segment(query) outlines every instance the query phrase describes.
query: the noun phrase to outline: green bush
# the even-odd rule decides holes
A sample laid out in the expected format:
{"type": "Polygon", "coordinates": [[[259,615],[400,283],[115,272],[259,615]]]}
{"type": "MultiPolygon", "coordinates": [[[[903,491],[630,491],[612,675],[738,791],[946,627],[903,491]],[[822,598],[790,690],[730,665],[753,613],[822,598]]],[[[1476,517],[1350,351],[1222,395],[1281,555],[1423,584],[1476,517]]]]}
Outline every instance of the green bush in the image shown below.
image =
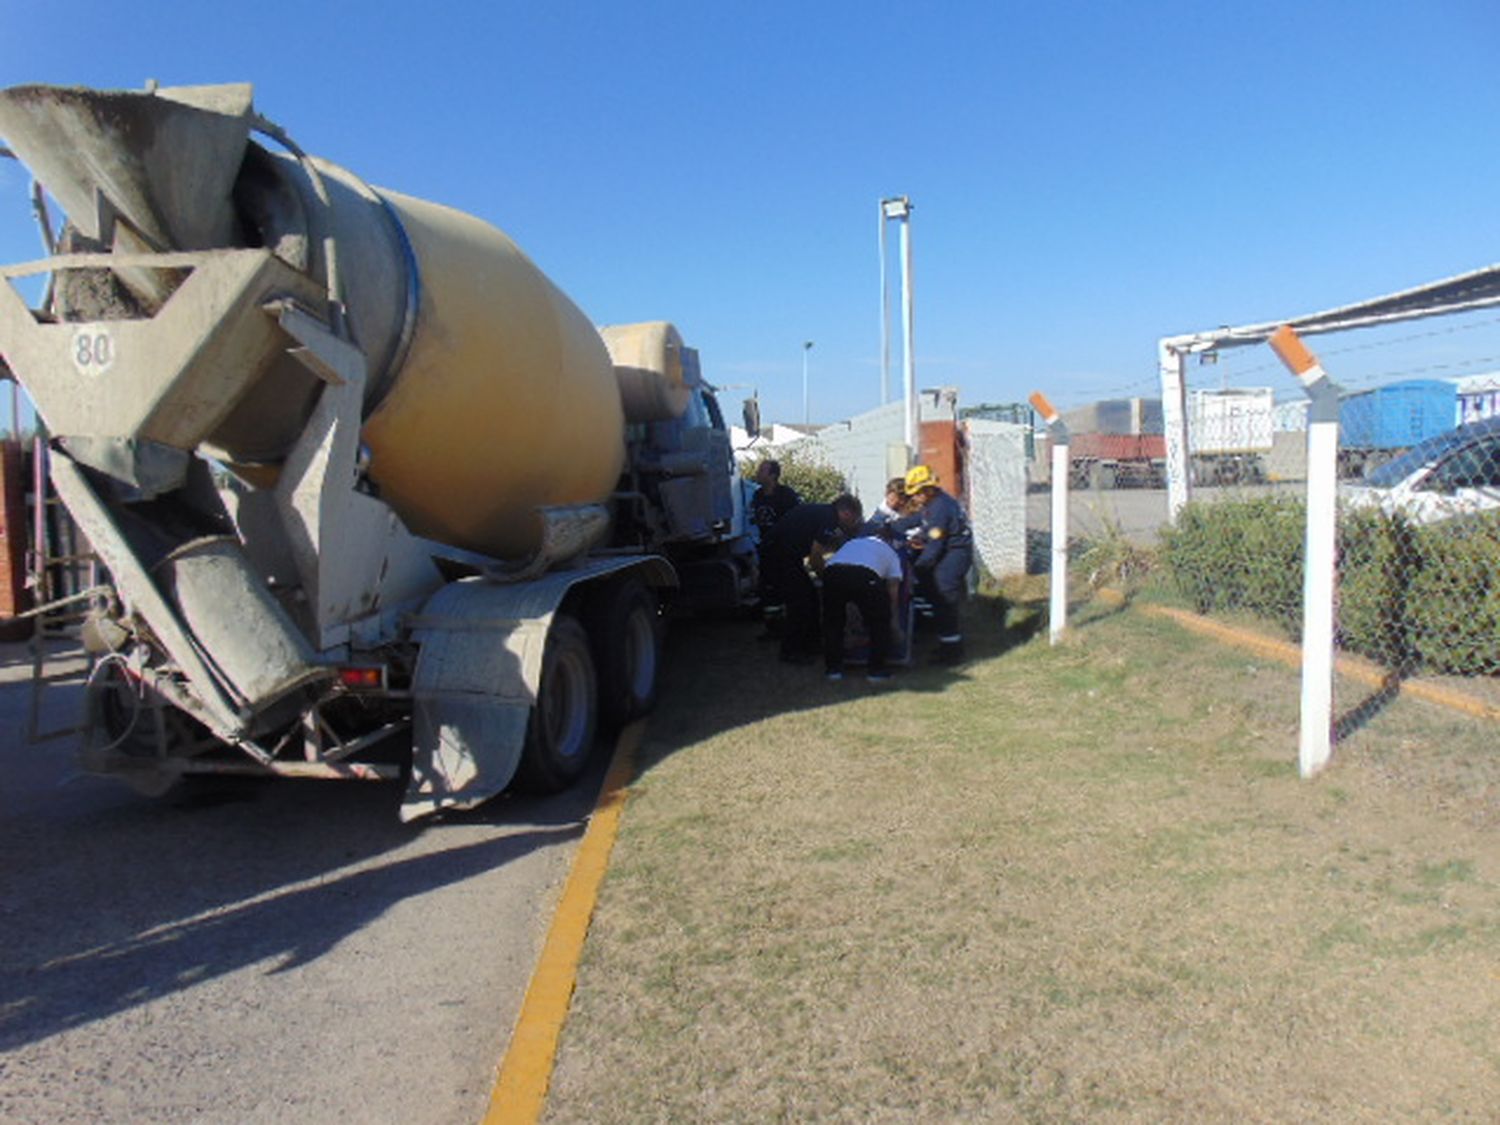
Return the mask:
{"type": "MultiPolygon", "coordinates": [[[[1399,670],[1420,666],[1433,671],[1471,675],[1500,673],[1500,513],[1416,528],[1401,517],[1375,512],[1342,513],[1338,533],[1339,568],[1337,625],[1339,645],[1399,670]]],[[[1266,618],[1296,638],[1301,628],[1305,508],[1300,501],[1274,497],[1187,505],[1163,538],[1161,562],[1177,588],[1202,613],[1242,609],[1266,618]]]]}
{"type": "Polygon", "coordinates": [[[1406,585],[1417,569],[1418,558],[1412,543],[1411,530],[1404,519],[1372,511],[1354,511],[1342,516],[1339,529],[1338,643],[1346,649],[1361,653],[1396,669],[1412,665],[1415,655],[1409,643],[1406,604],[1406,585]]]}
{"type": "Polygon", "coordinates": [[[1163,561],[1177,586],[1201,613],[1219,610],[1248,610],[1275,620],[1295,636],[1300,620],[1304,509],[1299,501],[1274,496],[1240,501],[1188,504],[1180,513],[1177,526],[1164,534],[1163,561]]]}
{"type": "Polygon", "coordinates": [[[1468,675],[1500,673],[1500,516],[1488,515],[1418,529],[1413,539],[1421,565],[1407,589],[1408,627],[1414,651],[1424,667],[1443,672],[1468,675]]]}
{"type": "Polygon", "coordinates": [[[817,452],[803,449],[801,443],[783,448],[767,450],[763,455],[753,454],[741,460],[741,471],[745,477],[753,479],[757,467],[763,460],[772,459],[779,461],[781,468],[781,482],[797,491],[804,502],[829,503],[842,493],[848,492],[848,484],[840,471],[824,462],[817,452]]]}

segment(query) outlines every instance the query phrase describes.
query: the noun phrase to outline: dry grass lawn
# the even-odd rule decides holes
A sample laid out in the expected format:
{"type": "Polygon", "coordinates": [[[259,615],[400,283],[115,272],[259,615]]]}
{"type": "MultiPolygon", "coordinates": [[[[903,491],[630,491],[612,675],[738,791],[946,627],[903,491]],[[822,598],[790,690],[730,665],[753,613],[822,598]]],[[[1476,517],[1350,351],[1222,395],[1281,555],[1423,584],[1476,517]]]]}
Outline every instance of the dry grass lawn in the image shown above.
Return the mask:
{"type": "Polygon", "coordinates": [[[984,604],[973,607],[976,660],[957,674],[919,668],[885,691],[778,664],[749,624],[685,626],[674,633],[665,703],[647,735],[643,761],[590,936],[547,1107],[548,1122],[739,1121],[1243,1121],[1493,1119],[1500,1104],[1500,762],[1494,728],[1399,698],[1339,751],[1334,767],[1312,783],[1296,778],[1296,675],[1129,610],[1084,615],[1069,644],[1009,643],[984,604]]]}

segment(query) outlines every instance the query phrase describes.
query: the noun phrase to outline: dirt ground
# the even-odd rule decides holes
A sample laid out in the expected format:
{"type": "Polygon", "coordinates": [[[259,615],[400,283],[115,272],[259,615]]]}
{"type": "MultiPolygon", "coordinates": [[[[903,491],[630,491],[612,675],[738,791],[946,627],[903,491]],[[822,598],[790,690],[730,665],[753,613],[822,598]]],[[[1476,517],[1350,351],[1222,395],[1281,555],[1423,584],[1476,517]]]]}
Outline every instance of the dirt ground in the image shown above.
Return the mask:
{"type": "Polygon", "coordinates": [[[777,664],[747,624],[679,628],[672,637],[665,704],[653,724],[587,948],[548,1103],[547,1121],[1281,1121],[1492,1120],[1500,1095],[1500,765],[1494,727],[1399,698],[1340,748],[1333,767],[1311,782],[1296,777],[1296,675],[1131,610],[1086,612],[1062,647],[1006,633],[993,605],[977,604],[970,620],[974,660],[958,673],[918,668],[883,690],[777,664]]]}

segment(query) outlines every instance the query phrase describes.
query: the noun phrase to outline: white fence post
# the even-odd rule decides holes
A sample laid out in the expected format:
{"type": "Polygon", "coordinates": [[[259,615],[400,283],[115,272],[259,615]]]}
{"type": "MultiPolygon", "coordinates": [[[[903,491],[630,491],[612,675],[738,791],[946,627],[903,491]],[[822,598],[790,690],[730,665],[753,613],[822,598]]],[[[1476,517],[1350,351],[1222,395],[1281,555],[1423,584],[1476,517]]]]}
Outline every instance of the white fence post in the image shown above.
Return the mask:
{"type": "Polygon", "coordinates": [[[1299,749],[1299,773],[1310,778],[1328,764],[1332,751],[1337,509],[1337,457],[1339,441],[1339,390],[1290,326],[1284,326],[1270,337],[1270,346],[1301,383],[1309,399],[1307,452],[1308,458],[1303,602],[1301,727],[1299,749]]]}
{"type": "Polygon", "coordinates": [[[1185,400],[1184,353],[1175,339],[1162,339],[1158,346],[1168,493],[1168,520],[1174,526],[1181,510],[1191,498],[1185,400]]]}
{"type": "Polygon", "coordinates": [[[1070,454],[1067,429],[1055,408],[1040,391],[1030,395],[1030,402],[1047,423],[1051,440],[1050,466],[1051,488],[1051,556],[1050,569],[1049,640],[1054,646],[1061,640],[1067,624],[1067,590],[1070,464],[1070,454]]]}

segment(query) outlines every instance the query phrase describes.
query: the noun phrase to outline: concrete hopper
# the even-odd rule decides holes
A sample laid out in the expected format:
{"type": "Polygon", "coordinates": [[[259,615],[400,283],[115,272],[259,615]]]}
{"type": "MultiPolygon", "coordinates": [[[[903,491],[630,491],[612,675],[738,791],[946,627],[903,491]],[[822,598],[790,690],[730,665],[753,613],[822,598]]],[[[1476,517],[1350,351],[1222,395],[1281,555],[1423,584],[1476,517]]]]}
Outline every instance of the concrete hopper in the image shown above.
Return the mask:
{"type": "Polygon", "coordinates": [[[236,220],[230,196],[250,134],[252,87],[244,84],[203,87],[165,88],[147,92],[105,91],[37,85],[19,86],[0,91],[0,135],[61,205],[80,232],[97,242],[114,245],[117,221],[123,221],[141,240],[120,249],[161,251],[210,249],[234,244],[236,220]]]}

